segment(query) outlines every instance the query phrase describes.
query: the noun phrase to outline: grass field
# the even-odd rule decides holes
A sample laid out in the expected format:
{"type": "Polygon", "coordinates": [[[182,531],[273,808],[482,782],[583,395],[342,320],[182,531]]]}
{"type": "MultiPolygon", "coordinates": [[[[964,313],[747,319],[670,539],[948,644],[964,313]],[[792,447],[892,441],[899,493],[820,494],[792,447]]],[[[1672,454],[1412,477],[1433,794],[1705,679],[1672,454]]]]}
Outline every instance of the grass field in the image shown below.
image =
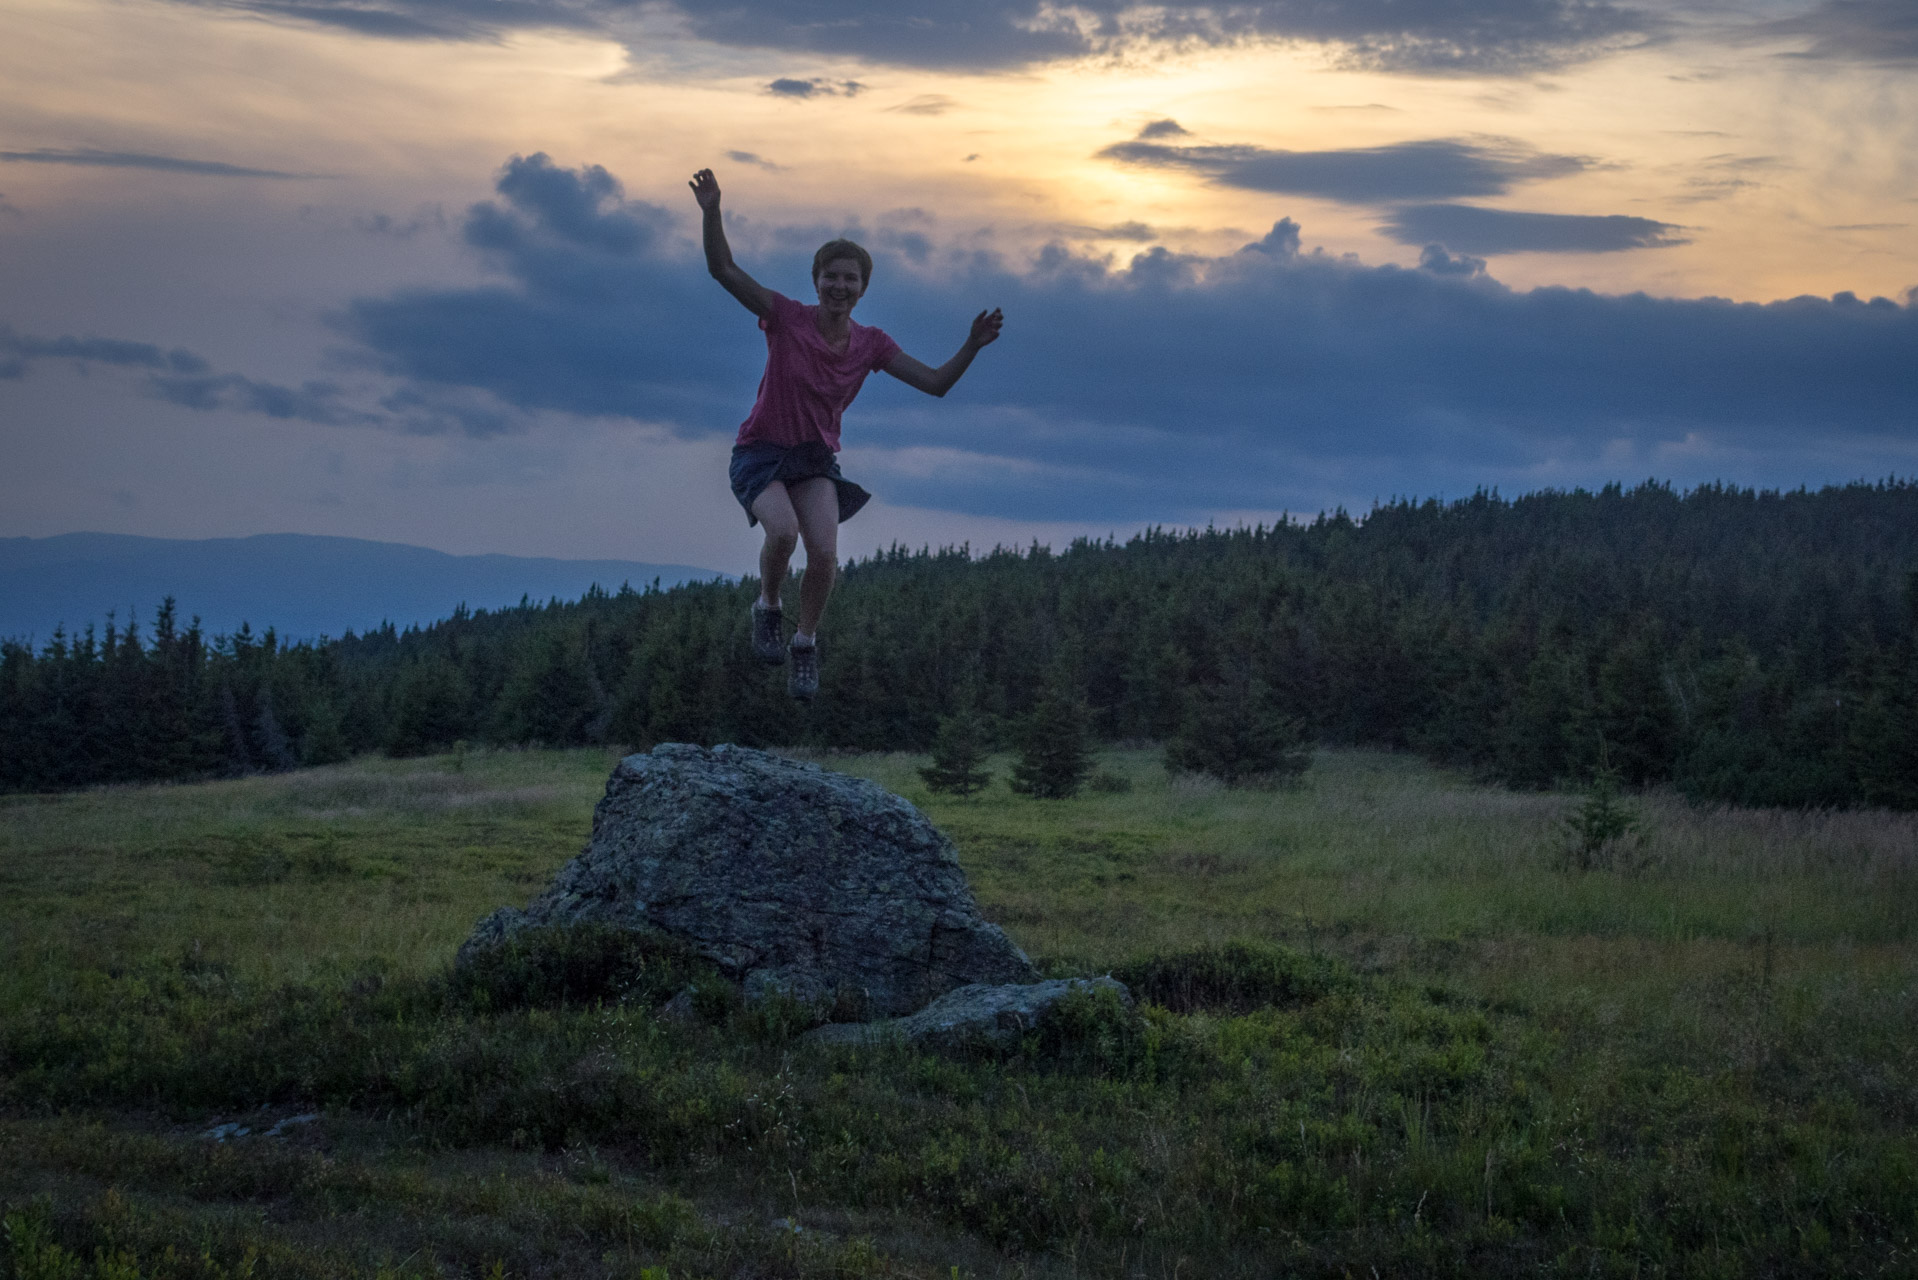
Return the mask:
{"type": "Polygon", "coordinates": [[[1153,751],[1116,752],[1101,763],[1132,787],[1046,803],[994,788],[969,800],[927,796],[908,756],[836,756],[819,761],[901,791],[954,837],[983,908],[1054,975],[1114,971],[1150,996],[1137,1017],[1088,1004],[1065,1033],[978,1061],[798,1046],[782,1019],[711,997],[692,1026],[654,1018],[664,987],[628,984],[624,999],[475,993],[448,979],[451,954],[481,914],[529,898],[583,842],[612,754],[515,751],[348,765],[243,781],[0,799],[0,1276],[432,1275],[829,1276],[1903,1275],[1918,1272],[1918,819],[1910,815],[1707,810],[1651,795],[1631,871],[1568,871],[1560,823],[1576,799],[1480,789],[1400,755],[1323,751],[1297,788],[1239,792],[1166,777],[1153,751]],[[221,1142],[202,1135],[222,1122],[254,1130],[221,1142]]]}

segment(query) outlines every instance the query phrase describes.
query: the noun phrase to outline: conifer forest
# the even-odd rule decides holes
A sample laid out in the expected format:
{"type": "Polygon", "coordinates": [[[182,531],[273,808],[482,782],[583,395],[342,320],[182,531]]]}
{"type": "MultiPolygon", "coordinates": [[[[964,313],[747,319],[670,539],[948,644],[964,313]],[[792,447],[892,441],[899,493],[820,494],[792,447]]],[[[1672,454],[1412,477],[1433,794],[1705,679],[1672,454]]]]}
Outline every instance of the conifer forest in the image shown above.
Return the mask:
{"type": "Polygon", "coordinates": [[[1918,808],[1918,482],[1890,481],[1796,492],[1662,486],[1384,503],[1357,520],[1343,513],[1268,527],[1165,532],[1049,550],[891,550],[846,568],[823,630],[821,697],[803,708],[747,648],[751,580],[603,592],[490,612],[461,610],[430,627],[283,644],[269,626],[209,637],[170,600],[148,618],[0,646],[0,789],[19,791],[275,771],[375,751],[406,757],[469,744],[709,743],[925,751],[948,716],[969,713],[1000,741],[1017,737],[1049,695],[1075,699],[1097,741],[1169,740],[1205,705],[1256,705],[1322,743],[1398,748],[1515,788],[1542,788],[1606,776],[1632,788],[1668,784],[1695,799],[1751,805],[1918,808]]]}

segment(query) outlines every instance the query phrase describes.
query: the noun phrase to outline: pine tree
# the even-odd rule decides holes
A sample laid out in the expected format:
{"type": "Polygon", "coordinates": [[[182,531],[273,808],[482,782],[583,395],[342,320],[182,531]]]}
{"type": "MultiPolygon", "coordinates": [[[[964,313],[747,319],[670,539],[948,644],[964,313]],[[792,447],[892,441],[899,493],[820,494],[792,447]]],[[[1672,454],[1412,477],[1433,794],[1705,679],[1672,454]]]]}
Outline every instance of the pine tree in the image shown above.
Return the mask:
{"type": "Polygon", "coordinates": [[[1677,714],[1666,685],[1663,669],[1663,645],[1656,621],[1639,625],[1615,647],[1600,665],[1597,675],[1595,721],[1606,747],[1608,761],[1627,785],[1638,787],[1669,777],[1677,745],[1677,714]]]}
{"type": "Polygon", "coordinates": [[[300,745],[300,760],[305,765],[318,765],[339,762],[349,758],[351,751],[344,732],[343,718],[339,707],[332,697],[323,694],[310,710],[307,726],[300,745]]]}
{"type": "Polygon", "coordinates": [[[565,630],[553,628],[523,640],[511,673],[500,695],[495,715],[498,735],[503,741],[558,746],[582,745],[591,739],[590,728],[601,706],[577,638],[565,630]]]}
{"type": "Polygon", "coordinates": [[[385,745],[388,754],[397,757],[421,755],[448,746],[467,732],[469,689],[460,669],[447,659],[433,656],[408,666],[399,676],[395,708],[388,728],[385,745]]]}
{"type": "Polygon", "coordinates": [[[1187,708],[1179,734],[1166,744],[1165,761],[1168,772],[1209,774],[1234,787],[1260,781],[1280,781],[1301,775],[1311,763],[1302,723],[1283,712],[1267,685],[1244,674],[1238,679],[1199,686],[1188,692],[1187,708]]]}
{"type": "Polygon", "coordinates": [[[1020,736],[1021,754],[1008,783],[1015,792],[1039,798],[1067,798],[1078,792],[1091,768],[1087,739],[1087,709],[1077,697],[1057,687],[1043,696],[1024,724],[1020,736]]]}
{"type": "Polygon", "coordinates": [[[977,713],[968,708],[940,720],[932,752],[931,764],[917,771],[932,791],[967,796],[990,785],[992,774],[981,768],[987,753],[985,726],[977,713]]]}
{"type": "Polygon", "coordinates": [[[1851,700],[1854,706],[1846,728],[1848,758],[1854,791],[1863,803],[1905,810],[1918,809],[1918,571],[1908,577],[1905,595],[1909,615],[1903,633],[1889,647],[1874,646],[1853,660],[1851,700]]]}
{"type": "Polygon", "coordinates": [[[262,687],[257,702],[258,708],[255,720],[255,734],[265,766],[270,771],[285,771],[295,768],[298,763],[292,744],[274,713],[270,689],[262,687]]]}

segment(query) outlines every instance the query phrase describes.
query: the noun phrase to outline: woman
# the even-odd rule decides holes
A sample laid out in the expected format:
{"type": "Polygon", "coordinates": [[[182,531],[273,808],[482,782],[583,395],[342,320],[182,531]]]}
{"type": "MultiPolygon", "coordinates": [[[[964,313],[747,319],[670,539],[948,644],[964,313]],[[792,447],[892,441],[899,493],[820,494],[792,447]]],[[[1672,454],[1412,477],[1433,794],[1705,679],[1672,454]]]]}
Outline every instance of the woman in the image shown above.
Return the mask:
{"type": "Polygon", "coordinates": [[[751,631],[754,653],[772,666],[792,659],[788,688],[794,698],[810,702],[818,689],[817,631],[836,577],[836,526],[860,510],[871,495],[842,476],[834,455],[839,450],[841,417],[871,371],[882,370],[928,395],[943,396],[960,378],[980,349],[998,339],[1003,318],[998,309],[980,313],[958,353],[936,370],[907,354],[879,328],[854,324],[850,315],[871,281],[871,255],[850,240],[831,240],[816,253],[812,270],[818,305],[805,305],[763,287],[734,262],[722,225],[719,186],[711,169],[702,169],[689,184],[703,213],[704,248],[710,275],[757,317],[766,337],[769,356],[753,409],[738,432],[730,466],[731,487],[751,523],[764,526],[765,540],[760,553],[760,596],[752,607],[751,631]],[[795,546],[803,539],[807,554],[797,627],[789,646],[784,642],[780,594],[795,546]]]}

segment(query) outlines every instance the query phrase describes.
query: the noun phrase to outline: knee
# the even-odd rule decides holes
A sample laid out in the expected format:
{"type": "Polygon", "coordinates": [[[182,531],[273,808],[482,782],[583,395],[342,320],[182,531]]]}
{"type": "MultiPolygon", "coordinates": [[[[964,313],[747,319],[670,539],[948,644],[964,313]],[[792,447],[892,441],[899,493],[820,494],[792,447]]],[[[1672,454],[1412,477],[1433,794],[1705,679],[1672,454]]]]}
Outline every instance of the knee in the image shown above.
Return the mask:
{"type": "Polygon", "coordinates": [[[798,542],[798,533],[796,529],[788,528],[779,528],[768,525],[765,529],[765,544],[768,550],[779,556],[790,557],[798,542]]]}
{"type": "Polygon", "coordinates": [[[815,539],[807,538],[805,542],[808,571],[812,570],[816,567],[829,574],[836,571],[836,539],[815,539]]]}

